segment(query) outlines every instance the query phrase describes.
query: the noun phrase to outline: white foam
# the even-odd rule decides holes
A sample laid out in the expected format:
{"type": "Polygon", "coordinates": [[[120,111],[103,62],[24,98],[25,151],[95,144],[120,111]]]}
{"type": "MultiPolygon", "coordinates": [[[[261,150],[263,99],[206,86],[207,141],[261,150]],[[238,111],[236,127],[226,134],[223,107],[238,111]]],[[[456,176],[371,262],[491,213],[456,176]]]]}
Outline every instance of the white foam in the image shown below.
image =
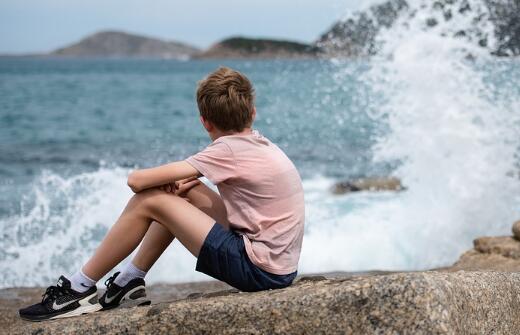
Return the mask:
{"type": "MultiPolygon", "coordinates": [[[[410,1],[410,10],[420,13],[412,18],[406,16],[394,27],[381,33],[382,53],[371,61],[371,69],[363,78],[373,90],[367,93],[371,98],[369,114],[384,130],[373,148],[374,161],[400,161],[396,174],[408,188],[406,192],[334,196],[328,191],[334,180],[318,176],[304,181],[307,223],[300,263],[300,272],[420,269],[448,265],[457,259],[461,252],[471,247],[471,240],[477,236],[508,234],[512,221],[518,218],[520,187],[516,172],[518,160],[515,156],[519,143],[520,107],[518,97],[507,91],[512,85],[495,86],[485,80],[487,74],[479,62],[499,63],[469,41],[441,35],[472,24],[471,13],[455,15],[451,22],[441,22],[435,29],[424,30],[424,18],[432,13],[429,1],[410,1]],[[473,63],[465,59],[468,52],[479,57],[473,63]]],[[[97,171],[66,178],[48,171],[36,180],[32,191],[24,201],[21,214],[0,221],[4,233],[0,261],[0,287],[27,285],[46,285],[55,281],[59,274],[73,273],[92,253],[106,231],[117,218],[131,194],[125,183],[127,170],[103,168],[97,171]]],[[[148,278],[150,282],[174,282],[207,279],[204,275],[194,272],[195,258],[176,242],[152,269],[148,278]]],[[[468,1],[473,8],[483,11],[482,2],[468,1]]]]}

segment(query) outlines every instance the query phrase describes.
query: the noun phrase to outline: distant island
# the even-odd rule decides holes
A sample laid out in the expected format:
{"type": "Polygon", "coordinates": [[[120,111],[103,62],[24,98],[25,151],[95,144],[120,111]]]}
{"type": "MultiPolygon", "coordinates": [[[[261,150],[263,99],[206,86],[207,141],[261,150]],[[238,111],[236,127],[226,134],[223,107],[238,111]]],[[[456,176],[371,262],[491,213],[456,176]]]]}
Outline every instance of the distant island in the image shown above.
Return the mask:
{"type": "Polygon", "coordinates": [[[242,58],[313,58],[319,54],[320,48],[312,45],[292,41],[268,39],[256,39],[244,37],[234,37],[222,40],[206,50],[201,50],[194,46],[175,41],[170,41],[117,31],[102,31],[86,37],[78,42],[66,47],[60,48],[50,53],[49,56],[77,57],[124,58],[128,57],[133,58],[193,59],[242,58]]]}
{"type": "Polygon", "coordinates": [[[205,59],[210,58],[286,58],[314,58],[320,54],[321,49],[313,45],[290,41],[283,40],[263,39],[257,39],[242,37],[233,37],[221,41],[215,44],[205,51],[193,55],[194,58],[201,58],[205,59]]]}
{"type": "Polygon", "coordinates": [[[117,31],[102,31],[89,36],[69,46],[58,49],[49,54],[53,56],[84,57],[125,57],[148,58],[162,58],[185,59],[189,58],[194,54],[200,52],[198,48],[184,43],[172,41],[166,41],[159,39],[117,31]]]}

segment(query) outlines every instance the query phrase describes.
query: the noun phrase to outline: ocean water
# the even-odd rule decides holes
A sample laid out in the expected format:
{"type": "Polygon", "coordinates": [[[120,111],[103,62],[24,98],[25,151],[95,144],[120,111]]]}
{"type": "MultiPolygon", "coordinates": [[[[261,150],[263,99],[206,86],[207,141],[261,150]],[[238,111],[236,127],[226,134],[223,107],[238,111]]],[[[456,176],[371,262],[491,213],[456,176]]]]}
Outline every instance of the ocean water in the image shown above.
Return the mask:
{"type": "MultiPolygon", "coordinates": [[[[244,72],[254,82],[258,115],[254,127],[281,147],[294,162],[303,178],[306,202],[306,226],[299,273],[330,271],[412,270],[451,265],[477,236],[508,234],[513,220],[520,218],[520,64],[518,59],[497,59],[466,41],[444,36],[453,23],[440,24],[435,30],[424,31],[420,14],[381,33],[381,54],[366,60],[260,60],[176,61],[172,60],[0,58],[0,287],[50,284],[61,274],[71,274],[87,260],[132,195],[126,184],[127,173],[135,168],[148,167],[184,158],[207,146],[210,140],[200,124],[194,96],[197,81],[222,64],[244,72]],[[398,176],[407,188],[405,192],[360,193],[336,196],[329,191],[334,182],[362,176],[398,176]]],[[[194,271],[195,259],[176,240],[151,270],[149,282],[177,282],[209,279],[194,271]]],[[[453,19],[459,25],[473,24],[466,16],[453,19]]]]}

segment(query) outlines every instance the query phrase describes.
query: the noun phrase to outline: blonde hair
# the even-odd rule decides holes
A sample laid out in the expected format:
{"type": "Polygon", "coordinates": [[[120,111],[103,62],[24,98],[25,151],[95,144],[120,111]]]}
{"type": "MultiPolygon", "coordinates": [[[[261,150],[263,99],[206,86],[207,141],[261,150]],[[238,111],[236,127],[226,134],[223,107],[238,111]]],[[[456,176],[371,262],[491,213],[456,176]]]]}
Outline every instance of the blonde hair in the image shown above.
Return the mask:
{"type": "Polygon", "coordinates": [[[238,71],[225,67],[220,67],[198,83],[197,94],[197,102],[200,115],[205,119],[209,121],[221,131],[235,131],[239,132],[247,127],[251,127],[253,120],[254,101],[255,97],[254,89],[251,83],[247,77],[238,71]]]}

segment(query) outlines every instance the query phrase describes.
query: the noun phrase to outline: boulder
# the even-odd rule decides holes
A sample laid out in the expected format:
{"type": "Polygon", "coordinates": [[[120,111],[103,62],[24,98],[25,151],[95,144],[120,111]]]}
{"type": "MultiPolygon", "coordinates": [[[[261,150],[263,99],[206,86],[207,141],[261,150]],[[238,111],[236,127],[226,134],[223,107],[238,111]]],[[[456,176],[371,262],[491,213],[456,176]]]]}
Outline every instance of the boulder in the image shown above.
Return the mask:
{"type": "Polygon", "coordinates": [[[475,1],[475,6],[464,0],[438,0],[426,2],[416,2],[405,0],[387,0],[381,2],[377,2],[364,10],[351,13],[337,22],[316,40],[315,45],[321,48],[324,53],[336,57],[363,57],[377,54],[382,45],[378,39],[380,32],[395,26],[403,18],[408,21],[415,17],[419,17],[424,23],[424,29],[439,29],[438,25],[444,23],[449,29],[442,34],[447,34],[484,48],[488,48],[491,54],[499,56],[520,56],[520,0],[503,0],[499,1],[489,0],[475,1]],[[461,24],[461,14],[471,25],[461,24]],[[496,45],[490,46],[489,40],[496,40],[496,45]]]}
{"type": "Polygon", "coordinates": [[[516,259],[520,259],[520,242],[512,237],[508,236],[504,237],[485,237],[477,238],[474,242],[474,249],[482,253],[491,254],[498,254],[509,258],[516,259]]]}
{"type": "Polygon", "coordinates": [[[506,257],[499,254],[486,253],[482,253],[473,249],[464,253],[454,265],[446,269],[448,271],[469,270],[467,271],[488,271],[511,272],[520,272],[520,260],[506,257]]]}
{"type": "Polygon", "coordinates": [[[520,272],[520,241],[509,236],[503,237],[482,237],[474,240],[474,249],[470,250],[463,254],[460,258],[449,270],[471,270],[492,271],[515,272],[520,272]]]}
{"type": "Polygon", "coordinates": [[[117,333],[138,334],[381,334],[385,333],[414,334],[514,334],[520,327],[520,274],[489,272],[435,272],[434,271],[350,278],[310,280],[301,281],[286,289],[253,293],[235,293],[227,291],[220,295],[198,297],[144,307],[112,310],[74,318],[37,323],[24,322],[15,328],[5,329],[11,334],[113,334],[117,333]]]}
{"type": "Polygon", "coordinates": [[[400,191],[404,189],[399,179],[394,177],[368,177],[366,178],[360,178],[339,182],[333,185],[332,189],[332,193],[337,195],[354,192],[365,191],[400,191]]]}

